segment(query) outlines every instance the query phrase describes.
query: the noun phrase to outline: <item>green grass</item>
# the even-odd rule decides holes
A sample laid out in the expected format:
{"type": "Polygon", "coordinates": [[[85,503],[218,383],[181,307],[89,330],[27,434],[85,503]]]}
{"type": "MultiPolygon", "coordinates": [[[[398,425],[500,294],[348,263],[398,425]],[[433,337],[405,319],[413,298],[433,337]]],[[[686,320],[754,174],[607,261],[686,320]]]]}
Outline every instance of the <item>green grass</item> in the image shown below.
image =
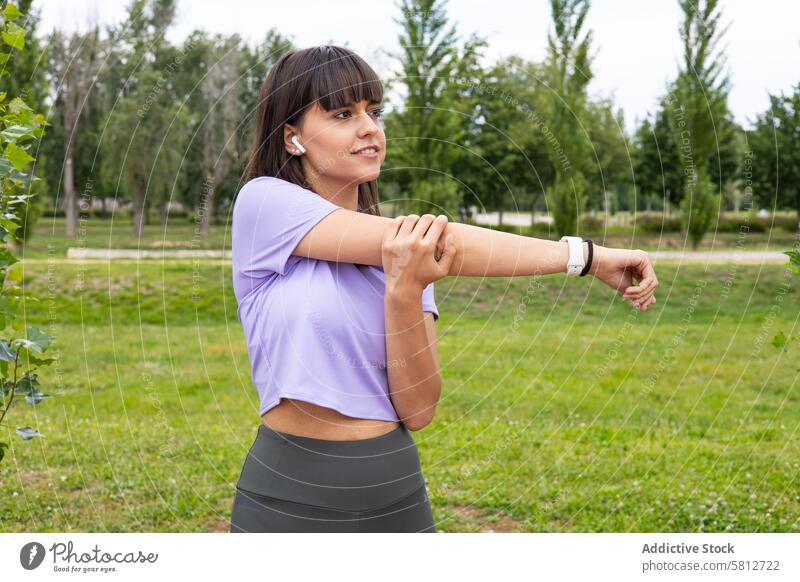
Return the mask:
{"type": "MultiPolygon", "coordinates": [[[[224,224],[211,227],[208,237],[204,238],[197,233],[195,224],[184,218],[172,218],[164,228],[157,221],[145,227],[143,236],[140,240],[133,236],[130,217],[110,219],[89,218],[80,224],[76,238],[65,237],[64,218],[41,217],[36,227],[34,234],[24,249],[18,253],[20,257],[38,259],[51,257],[64,258],[69,247],[154,250],[167,249],[191,249],[226,250],[230,248],[230,227],[224,224]]],[[[635,230],[630,227],[611,227],[604,232],[581,233],[584,237],[606,246],[628,248],[641,248],[648,251],[661,250],[692,250],[690,242],[675,231],[662,234],[645,232],[640,228],[635,230]]],[[[795,234],[775,227],[772,232],[764,233],[751,232],[744,235],[733,232],[708,233],[698,250],[740,250],[773,250],[782,251],[792,246],[795,234]]],[[[541,238],[547,238],[547,234],[537,234],[541,238]]],[[[557,239],[554,233],[548,238],[557,239]]],[[[224,223],[230,217],[222,217],[224,223]]]]}
{"type": "MultiPolygon", "coordinates": [[[[781,354],[768,343],[778,330],[796,334],[800,279],[780,266],[663,267],[659,267],[658,303],[645,313],[634,312],[597,281],[562,277],[446,280],[437,283],[438,333],[444,391],[433,424],[413,434],[418,446],[439,531],[684,531],[733,532],[800,531],[800,410],[797,385],[798,345],[781,354]]],[[[55,335],[54,365],[41,371],[43,391],[58,395],[33,408],[24,403],[12,410],[0,433],[13,446],[0,466],[0,531],[225,531],[236,481],[258,425],[258,403],[230,282],[230,265],[159,263],[60,264],[25,264],[25,292],[41,300],[25,304],[25,318],[55,335]],[[29,423],[46,437],[24,442],[12,431],[29,423]]]]}

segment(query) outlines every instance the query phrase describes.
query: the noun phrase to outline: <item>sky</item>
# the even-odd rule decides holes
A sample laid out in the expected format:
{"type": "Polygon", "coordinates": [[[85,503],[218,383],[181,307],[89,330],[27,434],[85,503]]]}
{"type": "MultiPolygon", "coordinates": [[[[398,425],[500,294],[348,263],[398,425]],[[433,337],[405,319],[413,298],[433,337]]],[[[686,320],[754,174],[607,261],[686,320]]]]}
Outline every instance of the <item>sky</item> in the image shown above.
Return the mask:
{"type": "MultiPolygon", "coordinates": [[[[397,68],[396,61],[387,55],[398,52],[400,27],[394,20],[400,16],[398,0],[305,0],[291,2],[268,0],[178,0],[176,23],[166,36],[178,44],[195,28],[222,33],[238,33],[251,45],[259,41],[272,26],[300,47],[324,44],[342,44],[362,55],[384,79],[397,68]]],[[[668,82],[675,76],[682,53],[678,31],[680,16],[677,0],[593,0],[585,26],[593,31],[593,79],[588,90],[593,97],[611,97],[624,110],[627,129],[631,132],[638,120],[653,111],[668,82]]],[[[769,105],[768,93],[790,92],[800,81],[800,2],[789,0],[720,0],[724,24],[730,25],[722,42],[732,86],[728,103],[737,121],[746,127],[769,105]]],[[[545,57],[550,20],[549,0],[449,0],[446,11],[462,39],[474,32],[489,40],[484,65],[514,54],[536,61],[545,57]]],[[[92,18],[102,24],[121,22],[126,16],[127,0],[37,0],[42,15],[41,32],[47,32],[57,27],[67,31],[86,30],[92,18]]]]}

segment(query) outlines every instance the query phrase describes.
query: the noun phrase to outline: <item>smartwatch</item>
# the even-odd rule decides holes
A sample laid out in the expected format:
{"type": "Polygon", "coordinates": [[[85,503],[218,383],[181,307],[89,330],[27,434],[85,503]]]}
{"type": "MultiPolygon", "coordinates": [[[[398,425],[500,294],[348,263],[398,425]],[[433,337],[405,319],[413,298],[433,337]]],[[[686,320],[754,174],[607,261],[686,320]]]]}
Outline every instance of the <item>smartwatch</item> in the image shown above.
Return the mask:
{"type": "Polygon", "coordinates": [[[582,272],[585,266],[585,261],[583,255],[583,238],[576,236],[562,236],[560,242],[564,241],[568,243],[569,247],[569,256],[566,273],[571,276],[579,276],[582,272]]]}

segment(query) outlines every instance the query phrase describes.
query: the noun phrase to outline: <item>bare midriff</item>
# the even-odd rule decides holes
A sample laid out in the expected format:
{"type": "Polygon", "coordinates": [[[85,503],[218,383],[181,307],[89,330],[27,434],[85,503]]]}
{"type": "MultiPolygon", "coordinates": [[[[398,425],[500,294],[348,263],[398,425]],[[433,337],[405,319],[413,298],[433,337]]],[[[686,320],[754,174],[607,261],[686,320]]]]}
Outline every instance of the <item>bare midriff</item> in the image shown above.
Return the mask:
{"type": "Polygon", "coordinates": [[[399,427],[401,422],[357,418],[344,415],[333,409],[299,400],[282,398],[278,404],[264,414],[262,418],[264,425],[273,430],[294,435],[327,440],[356,440],[372,438],[385,434],[399,427]]]}

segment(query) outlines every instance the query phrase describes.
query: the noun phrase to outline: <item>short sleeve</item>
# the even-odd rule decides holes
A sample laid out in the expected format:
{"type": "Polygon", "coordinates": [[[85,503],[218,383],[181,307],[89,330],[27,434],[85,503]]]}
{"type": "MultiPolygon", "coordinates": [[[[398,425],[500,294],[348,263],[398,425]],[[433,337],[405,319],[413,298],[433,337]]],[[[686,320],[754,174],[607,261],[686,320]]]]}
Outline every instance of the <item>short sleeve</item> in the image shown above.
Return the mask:
{"type": "Polygon", "coordinates": [[[241,276],[259,278],[274,273],[285,275],[288,260],[299,243],[310,230],[326,216],[340,207],[312,191],[287,181],[271,177],[263,177],[252,180],[243,186],[235,200],[232,219],[231,247],[233,265],[241,276]]]}
{"type": "Polygon", "coordinates": [[[434,317],[434,321],[439,319],[438,309],[435,302],[434,293],[434,283],[430,282],[423,290],[422,295],[422,307],[423,311],[433,312],[434,317]]]}

